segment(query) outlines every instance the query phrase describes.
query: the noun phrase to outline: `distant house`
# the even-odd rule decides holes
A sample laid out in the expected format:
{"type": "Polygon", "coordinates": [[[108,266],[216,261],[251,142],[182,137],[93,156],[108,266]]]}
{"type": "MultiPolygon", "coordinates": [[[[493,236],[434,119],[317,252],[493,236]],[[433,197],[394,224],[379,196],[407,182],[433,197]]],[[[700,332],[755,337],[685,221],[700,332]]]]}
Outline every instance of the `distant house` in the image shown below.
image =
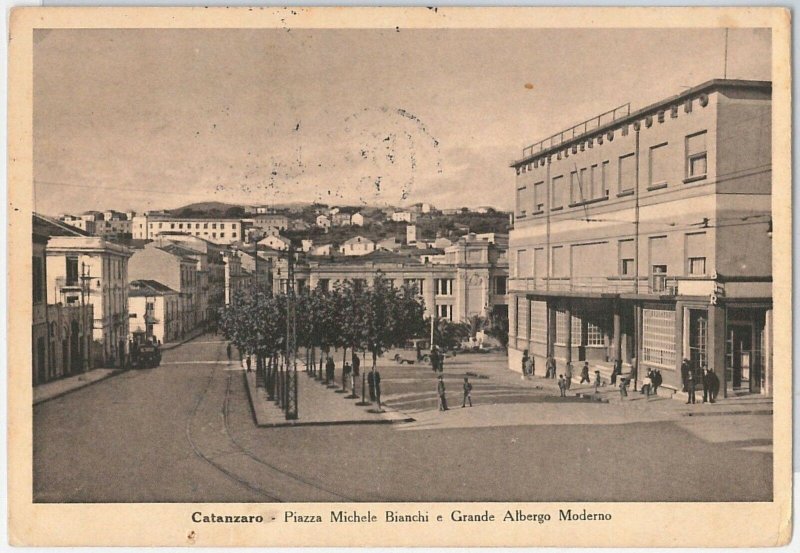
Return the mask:
{"type": "Polygon", "coordinates": [[[154,338],[164,343],[176,340],[180,337],[181,327],[181,301],[179,292],[155,280],[141,279],[131,281],[129,285],[128,298],[129,324],[130,332],[140,331],[145,332],[146,336],[154,338]]]}
{"type": "Polygon", "coordinates": [[[289,227],[289,219],[287,215],[276,213],[259,213],[253,217],[253,226],[263,229],[270,228],[277,228],[280,230],[287,230],[289,227]]]}
{"type": "Polygon", "coordinates": [[[308,253],[309,255],[316,256],[328,256],[332,254],[332,244],[324,244],[312,246],[308,253]]]}
{"type": "Polygon", "coordinates": [[[353,226],[357,226],[361,227],[365,224],[365,219],[363,215],[359,212],[354,214],[353,214],[351,218],[351,223],[353,226]]]}
{"type": "Polygon", "coordinates": [[[480,206],[476,208],[475,207],[474,212],[480,214],[484,214],[489,213],[489,212],[494,210],[495,209],[490,206],[480,206]]]}
{"type": "Polygon", "coordinates": [[[344,212],[340,210],[336,213],[332,215],[331,222],[332,226],[336,227],[347,226],[351,226],[352,222],[352,214],[348,212],[344,212]]]}
{"type": "Polygon", "coordinates": [[[356,236],[344,242],[340,247],[340,252],[346,256],[354,256],[365,255],[375,251],[375,243],[371,240],[362,236],[356,236]]]}
{"type": "Polygon", "coordinates": [[[317,227],[327,230],[331,227],[331,221],[328,216],[324,214],[319,214],[316,218],[315,222],[317,227]]]}
{"type": "Polygon", "coordinates": [[[391,216],[391,220],[395,222],[403,222],[412,223],[416,221],[417,215],[416,213],[409,211],[394,211],[391,216]]]}
{"type": "Polygon", "coordinates": [[[399,250],[402,244],[394,237],[390,237],[379,241],[377,244],[377,249],[382,250],[391,251],[395,252],[399,250]]]}
{"type": "Polygon", "coordinates": [[[443,209],[442,212],[443,215],[453,215],[461,213],[461,208],[449,208],[447,209],[443,209]]]}
{"type": "Polygon", "coordinates": [[[305,221],[301,219],[294,219],[289,222],[289,228],[294,231],[306,231],[310,229],[312,225],[305,221]]]}
{"type": "Polygon", "coordinates": [[[340,209],[339,207],[332,207],[328,209],[328,214],[331,215],[331,216],[336,214],[339,213],[340,209]]]}
{"type": "Polygon", "coordinates": [[[284,251],[288,250],[291,244],[290,240],[286,238],[279,235],[269,235],[258,242],[258,246],[266,246],[275,250],[284,251]]]}
{"type": "Polygon", "coordinates": [[[301,241],[302,245],[301,248],[303,252],[309,252],[313,247],[313,240],[309,239],[304,239],[301,241]]]}

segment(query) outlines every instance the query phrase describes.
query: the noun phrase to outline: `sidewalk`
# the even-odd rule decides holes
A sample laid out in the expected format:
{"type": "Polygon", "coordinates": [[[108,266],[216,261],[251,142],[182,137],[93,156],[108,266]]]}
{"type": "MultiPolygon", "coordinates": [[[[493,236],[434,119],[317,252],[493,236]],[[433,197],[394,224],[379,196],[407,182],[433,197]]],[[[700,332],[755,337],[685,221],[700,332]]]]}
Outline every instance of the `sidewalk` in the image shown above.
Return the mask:
{"type": "Polygon", "coordinates": [[[33,405],[34,405],[60,397],[78,389],[91,385],[123,372],[123,369],[111,368],[97,368],[81,374],[63,378],[50,382],[42,384],[33,388],[33,405]]]}
{"type": "MultiPolygon", "coordinates": [[[[63,378],[34,387],[33,392],[33,406],[37,404],[57,398],[79,389],[96,383],[131,369],[109,368],[95,368],[85,373],[63,378]]],[[[163,344],[161,347],[161,352],[168,351],[195,339],[204,334],[203,329],[197,329],[182,340],[163,344]]]]}
{"type": "Polygon", "coordinates": [[[265,389],[256,387],[256,377],[255,372],[244,373],[247,388],[255,421],[258,427],[272,427],[351,424],[387,424],[413,421],[414,419],[400,412],[384,407],[382,412],[377,412],[376,405],[366,406],[355,405],[360,399],[351,399],[348,394],[339,393],[334,389],[326,387],[324,383],[316,380],[300,369],[297,376],[298,392],[298,420],[286,420],[284,413],[274,402],[269,400],[265,389]]]}

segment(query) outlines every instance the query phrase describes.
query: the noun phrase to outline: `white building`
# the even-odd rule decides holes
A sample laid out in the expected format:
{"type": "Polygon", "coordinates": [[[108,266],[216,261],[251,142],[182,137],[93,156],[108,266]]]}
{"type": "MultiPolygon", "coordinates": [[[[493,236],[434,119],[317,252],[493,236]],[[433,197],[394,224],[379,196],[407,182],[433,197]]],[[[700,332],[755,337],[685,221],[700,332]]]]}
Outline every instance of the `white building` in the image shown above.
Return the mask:
{"type": "Polygon", "coordinates": [[[201,218],[177,218],[162,216],[142,215],[134,217],[131,227],[131,231],[133,239],[153,239],[159,235],[169,233],[173,234],[177,232],[193,236],[197,236],[218,244],[228,244],[243,241],[245,225],[241,219],[221,218],[217,219],[201,218]]]}
{"type": "Polygon", "coordinates": [[[331,220],[327,215],[321,214],[316,217],[316,227],[324,229],[327,231],[331,226],[331,220]]]}
{"type": "Polygon", "coordinates": [[[391,220],[395,222],[404,222],[411,223],[416,222],[417,214],[410,211],[394,211],[391,216],[391,220]]]}
{"type": "Polygon", "coordinates": [[[365,224],[365,220],[364,216],[360,213],[356,213],[352,215],[351,219],[351,223],[353,226],[357,226],[361,227],[365,224]]]}
{"type": "Polygon", "coordinates": [[[135,280],[130,283],[128,301],[130,334],[138,331],[145,332],[146,336],[154,338],[163,343],[178,340],[181,322],[180,303],[180,296],[179,292],[155,280],[135,280]]]}
{"type": "Polygon", "coordinates": [[[292,242],[288,239],[279,235],[269,235],[264,238],[258,242],[258,246],[266,246],[273,249],[280,251],[284,251],[288,250],[292,242]]]}
{"type": "Polygon", "coordinates": [[[365,255],[375,251],[375,243],[367,238],[360,236],[356,236],[344,242],[340,247],[340,252],[346,256],[356,256],[365,255]]]}

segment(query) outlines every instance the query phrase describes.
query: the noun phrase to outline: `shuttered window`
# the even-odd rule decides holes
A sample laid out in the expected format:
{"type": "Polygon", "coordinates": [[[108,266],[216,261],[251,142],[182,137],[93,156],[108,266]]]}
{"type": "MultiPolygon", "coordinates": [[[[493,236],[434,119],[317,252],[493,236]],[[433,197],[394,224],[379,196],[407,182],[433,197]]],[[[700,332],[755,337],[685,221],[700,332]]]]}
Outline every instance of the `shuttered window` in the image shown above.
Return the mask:
{"type": "Polygon", "coordinates": [[[707,172],[707,149],[706,140],[707,134],[705,131],[692,135],[686,137],[686,178],[701,178],[705,176],[707,172]]]}
{"type": "Polygon", "coordinates": [[[650,148],[649,171],[649,183],[651,187],[663,185],[667,184],[668,169],[668,143],[664,143],[650,148]]]}
{"type": "Polygon", "coordinates": [[[552,196],[551,208],[555,209],[563,207],[566,194],[564,179],[563,175],[553,177],[551,185],[552,189],[551,198],[552,196]]]}
{"type": "Polygon", "coordinates": [[[568,258],[566,254],[564,246],[554,246],[552,249],[551,268],[553,277],[564,277],[568,276],[568,258]]]}
{"type": "Polygon", "coordinates": [[[618,193],[634,192],[635,184],[635,157],[634,153],[630,153],[619,158],[618,179],[618,193]]]}
{"type": "Polygon", "coordinates": [[[686,243],[685,247],[686,255],[686,272],[690,275],[706,275],[707,245],[707,235],[704,233],[694,233],[686,235],[686,243]]]}

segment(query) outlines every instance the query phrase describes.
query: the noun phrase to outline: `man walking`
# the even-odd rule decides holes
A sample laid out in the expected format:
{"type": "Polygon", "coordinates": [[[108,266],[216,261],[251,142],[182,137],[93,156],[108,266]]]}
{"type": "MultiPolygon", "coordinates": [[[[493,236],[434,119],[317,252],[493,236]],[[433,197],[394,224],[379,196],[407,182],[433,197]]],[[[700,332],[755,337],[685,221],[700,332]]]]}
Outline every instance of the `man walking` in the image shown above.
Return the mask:
{"type": "Polygon", "coordinates": [[[335,372],[335,363],[332,357],[329,355],[326,364],[326,378],[325,382],[327,386],[329,384],[334,380],[335,372]]]}
{"type": "MultiPolygon", "coordinates": [[[[596,370],[595,372],[594,393],[597,394],[599,393],[599,388],[601,387],[602,383],[601,375],[599,370],[596,370]]],[[[588,367],[588,362],[587,365],[588,367]]]]}
{"type": "Polygon", "coordinates": [[[230,364],[232,361],[232,345],[229,341],[226,348],[228,363],[230,364]]]}
{"type": "Polygon", "coordinates": [[[471,394],[472,389],[472,385],[469,381],[468,377],[464,377],[463,394],[462,407],[463,409],[468,401],[470,407],[472,407],[471,394]]]}
{"type": "Polygon", "coordinates": [[[627,392],[628,380],[624,378],[620,378],[620,382],[619,386],[621,402],[628,395],[627,392]]]}
{"type": "Polygon", "coordinates": [[[616,385],[617,376],[622,374],[622,363],[620,359],[616,359],[613,368],[610,381],[611,385],[616,385]]]}
{"type": "Polygon", "coordinates": [[[565,380],[563,375],[559,375],[558,380],[558,385],[560,392],[560,397],[566,397],[566,387],[565,380]]]}
{"type": "Polygon", "coordinates": [[[448,410],[446,399],[445,390],[445,386],[442,375],[438,375],[438,380],[437,391],[439,399],[439,410],[444,411],[448,410]]]}
{"type": "Polygon", "coordinates": [[[580,384],[586,383],[590,383],[589,369],[589,365],[587,360],[582,368],[580,384]]]}
{"type": "Polygon", "coordinates": [[[246,372],[251,372],[252,360],[252,358],[250,354],[248,354],[246,358],[246,372]]]}

